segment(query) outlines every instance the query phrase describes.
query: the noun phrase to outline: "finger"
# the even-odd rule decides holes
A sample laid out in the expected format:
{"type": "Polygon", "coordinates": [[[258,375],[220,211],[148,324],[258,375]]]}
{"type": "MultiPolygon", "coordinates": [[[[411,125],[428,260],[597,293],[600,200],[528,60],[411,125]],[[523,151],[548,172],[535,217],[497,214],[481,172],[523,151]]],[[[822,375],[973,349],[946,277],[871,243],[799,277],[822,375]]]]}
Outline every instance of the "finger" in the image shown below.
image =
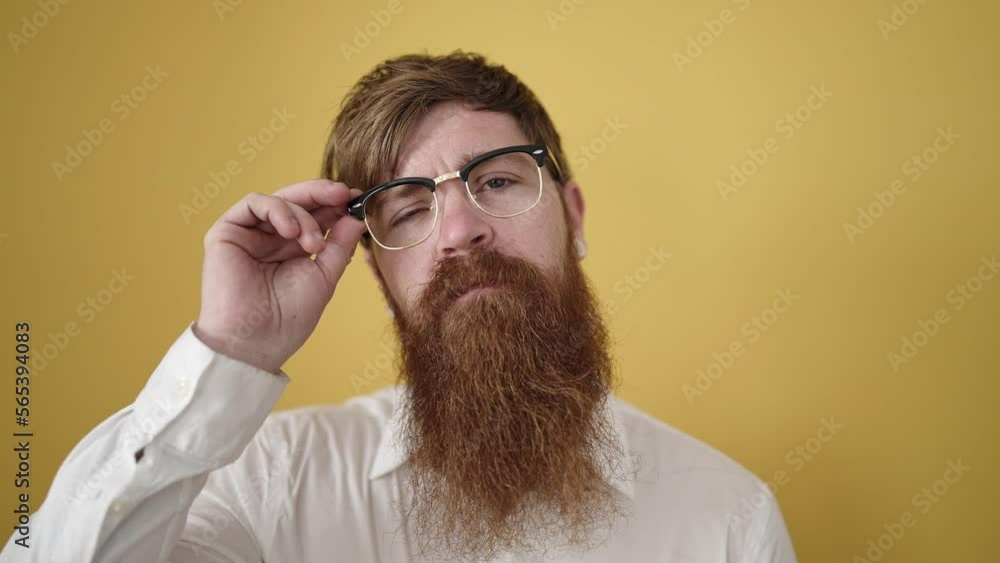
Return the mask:
{"type": "Polygon", "coordinates": [[[312,216],[319,224],[324,233],[339,220],[345,217],[345,214],[339,209],[331,207],[323,207],[309,212],[312,216]]]}
{"type": "Polygon", "coordinates": [[[272,225],[283,238],[296,238],[300,233],[300,226],[287,202],[281,198],[262,194],[254,192],[249,194],[224,213],[220,220],[235,225],[248,228],[257,227],[262,222],[272,225]]]}
{"type": "Polygon", "coordinates": [[[274,195],[295,203],[310,211],[319,207],[328,206],[336,208],[342,208],[346,214],[346,204],[352,199],[361,193],[360,190],[352,190],[345,183],[322,179],[317,179],[297,183],[282,188],[276,191],[274,195]]]}
{"type": "Polygon", "coordinates": [[[366,228],[365,223],[352,217],[345,217],[334,224],[327,238],[326,247],[316,257],[316,262],[323,271],[332,292],[347,266],[350,261],[366,228]]]}
{"type": "Polygon", "coordinates": [[[317,220],[307,211],[295,203],[286,202],[298,222],[300,229],[298,240],[303,249],[310,253],[316,253],[322,251],[326,244],[323,236],[323,232],[317,220]]]}
{"type": "MultiPolygon", "coordinates": [[[[324,233],[334,224],[340,219],[346,215],[344,206],[324,206],[308,211],[319,224],[321,229],[324,233]]],[[[359,189],[351,189],[352,199],[362,193],[359,189]]]]}

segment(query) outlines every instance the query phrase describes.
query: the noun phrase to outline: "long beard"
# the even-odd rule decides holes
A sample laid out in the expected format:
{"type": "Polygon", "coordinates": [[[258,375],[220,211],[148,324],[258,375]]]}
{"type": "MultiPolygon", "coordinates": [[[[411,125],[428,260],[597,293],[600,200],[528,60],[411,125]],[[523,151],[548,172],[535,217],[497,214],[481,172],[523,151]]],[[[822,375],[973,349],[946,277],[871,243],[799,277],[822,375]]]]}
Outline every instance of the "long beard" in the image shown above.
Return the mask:
{"type": "Polygon", "coordinates": [[[600,414],[614,386],[607,336],[595,300],[576,261],[566,252],[562,272],[550,276],[526,261],[490,250],[440,261],[412,313],[395,317],[402,347],[403,378],[408,383],[403,428],[410,461],[409,501],[404,503],[404,513],[420,554],[466,560],[489,559],[501,552],[534,552],[556,547],[588,549],[622,512],[622,506],[601,468],[623,468],[624,454],[610,420],[600,414]],[[489,285],[497,287],[456,299],[470,287],[489,285]]]}

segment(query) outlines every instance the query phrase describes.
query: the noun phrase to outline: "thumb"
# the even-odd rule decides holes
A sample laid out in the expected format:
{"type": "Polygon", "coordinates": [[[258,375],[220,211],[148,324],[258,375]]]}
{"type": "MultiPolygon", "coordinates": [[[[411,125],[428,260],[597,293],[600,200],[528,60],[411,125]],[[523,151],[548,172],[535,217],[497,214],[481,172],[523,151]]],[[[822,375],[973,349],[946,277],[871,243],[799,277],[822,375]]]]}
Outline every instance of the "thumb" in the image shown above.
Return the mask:
{"type": "Polygon", "coordinates": [[[332,291],[342,276],[355,251],[366,228],[365,223],[349,216],[342,218],[335,223],[326,239],[326,244],[323,250],[316,255],[316,263],[323,271],[332,291]]]}

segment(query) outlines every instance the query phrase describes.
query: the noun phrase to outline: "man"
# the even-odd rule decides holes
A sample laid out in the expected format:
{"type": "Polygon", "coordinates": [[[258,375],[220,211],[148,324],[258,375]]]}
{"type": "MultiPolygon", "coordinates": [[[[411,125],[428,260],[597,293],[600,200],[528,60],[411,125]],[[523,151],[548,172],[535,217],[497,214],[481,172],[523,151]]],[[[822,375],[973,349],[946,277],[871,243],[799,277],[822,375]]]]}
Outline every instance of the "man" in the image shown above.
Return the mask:
{"type": "Polygon", "coordinates": [[[475,55],[456,53],[446,56],[404,56],[382,63],[351,90],[333,127],[324,162],[324,178],[285,187],[271,195],[250,194],[226,211],[206,234],[201,312],[168,352],[135,402],[98,426],[68,455],[31,527],[32,547],[15,546],[16,530],[3,554],[3,561],[62,561],[210,563],[451,560],[536,561],[793,562],[794,555],[779,509],[764,484],[727,457],[616,399],[607,336],[594,298],[578,265],[587,252],[583,236],[584,196],[568,170],[558,134],[539,101],[515,76],[475,55]],[[309,337],[359,243],[392,312],[401,346],[401,384],[345,403],[268,415],[290,379],[280,368],[309,337]]]}

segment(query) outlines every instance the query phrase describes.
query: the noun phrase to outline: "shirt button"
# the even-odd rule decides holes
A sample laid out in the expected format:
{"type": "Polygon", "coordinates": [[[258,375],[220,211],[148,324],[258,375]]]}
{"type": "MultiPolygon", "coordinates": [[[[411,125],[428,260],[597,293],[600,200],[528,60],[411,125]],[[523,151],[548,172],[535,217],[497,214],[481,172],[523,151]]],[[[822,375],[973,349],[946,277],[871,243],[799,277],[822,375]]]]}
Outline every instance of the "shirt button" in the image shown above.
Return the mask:
{"type": "Polygon", "coordinates": [[[181,379],[176,386],[175,393],[178,398],[185,399],[190,395],[190,385],[187,379],[181,379]]]}
{"type": "Polygon", "coordinates": [[[119,513],[126,509],[128,505],[125,501],[117,500],[112,503],[110,507],[111,511],[115,513],[119,513]]]}

